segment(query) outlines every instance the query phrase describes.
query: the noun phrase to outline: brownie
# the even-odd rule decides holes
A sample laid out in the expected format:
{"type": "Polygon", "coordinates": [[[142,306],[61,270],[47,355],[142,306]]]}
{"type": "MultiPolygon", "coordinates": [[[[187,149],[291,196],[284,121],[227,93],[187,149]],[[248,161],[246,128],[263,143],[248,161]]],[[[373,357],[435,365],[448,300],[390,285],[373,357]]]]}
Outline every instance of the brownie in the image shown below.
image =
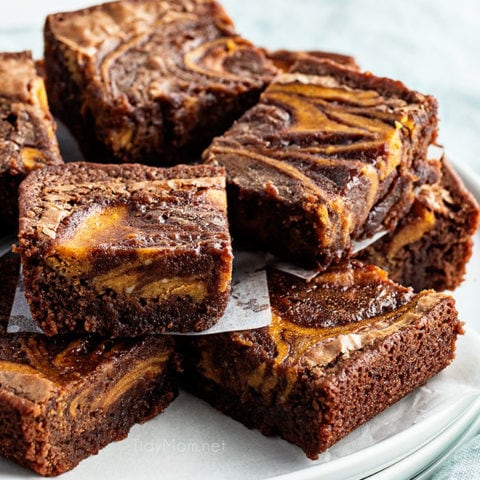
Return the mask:
{"type": "Polygon", "coordinates": [[[422,384],[449,364],[454,357],[456,336],[462,332],[453,299],[446,294],[424,291],[418,294],[389,280],[383,270],[354,261],[332,267],[309,282],[278,271],[269,271],[269,285],[273,324],[265,328],[199,337],[194,340],[183,339],[184,384],[189,390],[248,427],[258,429],[265,435],[277,435],[299,446],[312,459],[359,426],[422,384]]]}
{"type": "Polygon", "coordinates": [[[447,160],[442,160],[442,177],[439,183],[431,185],[423,185],[418,191],[414,202],[409,212],[393,232],[379,240],[361,252],[358,257],[364,261],[374,263],[388,271],[391,278],[405,285],[410,285],[417,290],[432,288],[437,290],[454,289],[462,282],[468,261],[471,257],[473,244],[472,237],[479,226],[479,206],[473,197],[466,189],[461,180],[447,160]]]}
{"type": "Polygon", "coordinates": [[[57,164],[62,163],[55,134],[56,127],[53,119],[49,111],[43,79],[37,73],[30,52],[20,52],[16,53],[0,53],[0,235],[17,229],[18,219],[18,186],[30,171],[51,164],[57,164]]]}
{"type": "Polygon", "coordinates": [[[326,59],[359,71],[359,67],[355,60],[352,56],[331,52],[327,52],[318,50],[306,51],[296,51],[280,49],[272,51],[265,50],[267,56],[281,72],[287,72],[292,68],[297,61],[311,57],[313,57],[321,60],[326,59]]]}
{"type": "Polygon", "coordinates": [[[131,336],[150,333],[199,331],[210,327],[222,316],[230,293],[232,263],[231,246],[226,213],[225,173],[222,168],[201,165],[160,168],[136,164],[106,165],[79,162],[42,169],[31,174],[20,186],[20,214],[19,247],[24,271],[26,294],[34,318],[47,335],[70,332],[94,332],[107,336],[131,336]]]}
{"type": "Polygon", "coordinates": [[[414,190],[418,184],[433,183],[439,178],[438,168],[426,159],[427,146],[435,139],[437,128],[437,108],[435,99],[407,89],[402,83],[355,70],[327,60],[320,61],[310,57],[298,61],[288,73],[279,74],[262,95],[259,103],[248,111],[223,135],[214,140],[203,156],[205,163],[226,166],[229,201],[229,216],[235,239],[262,247],[288,260],[321,268],[349,257],[353,241],[365,239],[380,231],[393,229],[410,208],[414,198],[414,190]]]}
{"type": "Polygon", "coordinates": [[[273,63],[267,59],[262,51],[236,34],[233,24],[220,5],[212,0],[127,0],[104,4],[73,12],[53,14],[47,17],[45,28],[45,63],[48,90],[54,112],[74,132],[88,160],[99,161],[112,160],[156,164],[187,162],[197,159],[214,136],[224,132],[236,118],[256,102],[260,93],[276,72],[273,63]]]}
{"type": "MultiPolygon", "coordinates": [[[[0,454],[44,476],[57,475],[73,468],[83,459],[96,453],[110,442],[125,438],[133,424],[142,423],[164,410],[177,395],[176,371],[176,359],[171,338],[167,336],[151,336],[117,340],[103,339],[90,335],[81,337],[63,336],[48,339],[45,335],[24,333],[4,334],[0,338],[0,454]]],[[[3,328],[9,315],[12,297],[11,285],[16,283],[19,260],[10,256],[0,259],[2,271],[0,314],[3,328]],[[8,306],[5,298],[11,299],[8,306]]]]}

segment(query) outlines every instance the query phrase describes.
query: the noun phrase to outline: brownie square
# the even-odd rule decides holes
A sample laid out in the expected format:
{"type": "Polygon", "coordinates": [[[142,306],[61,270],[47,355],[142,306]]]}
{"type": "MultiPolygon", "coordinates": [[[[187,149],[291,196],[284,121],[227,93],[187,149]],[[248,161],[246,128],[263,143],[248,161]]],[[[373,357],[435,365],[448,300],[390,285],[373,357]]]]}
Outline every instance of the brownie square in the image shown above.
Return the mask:
{"type": "Polygon", "coordinates": [[[234,236],[250,244],[260,246],[288,260],[324,268],[351,255],[352,241],[365,239],[382,230],[393,230],[401,218],[408,212],[414,199],[414,190],[419,184],[436,182],[440,172],[426,158],[426,148],[435,138],[437,129],[436,102],[433,98],[407,89],[402,83],[358,71],[327,60],[321,61],[310,57],[297,62],[288,73],[279,74],[262,95],[258,104],[252,108],[222,136],[216,138],[203,154],[204,162],[226,166],[229,201],[229,214],[234,236]]]}
{"type": "Polygon", "coordinates": [[[393,283],[380,268],[351,262],[333,267],[309,282],[278,271],[269,271],[269,286],[273,320],[269,327],[253,330],[218,334],[183,340],[184,385],[189,390],[248,427],[258,429],[266,435],[277,435],[299,446],[312,459],[359,426],[422,384],[449,364],[454,357],[455,341],[462,328],[451,296],[430,291],[414,294],[412,290],[393,283]]]}
{"type": "Polygon", "coordinates": [[[277,70],[261,51],[236,34],[233,24],[220,5],[213,0],[126,0],[104,4],[73,12],[53,14],[47,17],[45,28],[45,63],[48,90],[54,112],[76,135],[87,159],[95,161],[113,160],[157,164],[196,160],[214,136],[224,132],[236,118],[256,102],[260,93],[277,70]]]}
{"type": "MultiPolygon", "coordinates": [[[[110,442],[123,439],[134,424],[142,423],[164,410],[177,395],[175,369],[176,359],[171,338],[166,336],[150,336],[133,339],[106,340],[92,335],[79,337],[61,336],[51,338],[38,334],[6,334],[2,331],[0,339],[0,454],[44,476],[57,475],[73,468],[83,459],[96,453],[110,442]]],[[[19,259],[10,255],[0,259],[2,272],[0,316],[2,330],[9,316],[13,293],[11,286],[16,284],[19,268],[19,259]]]]}
{"type": "Polygon", "coordinates": [[[397,226],[395,230],[359,253],[358,259],[378,265],[387,271],[392,279],[402,284],[412,286],[416,291],[432,288],[436,290],[455,289],[462,281],[465,274],[467,263],[471,256],[473,245],[473,236],[479,225],[480,209],[475,199],[466,189],[463,183],[447,160],[443,159],[441,163],[442,176],[439,182],[432,185],[426,184],[419,188],[414,202],[410,210],[397,226]]]}
{"type": "Polygon", "coordinates": [[[30,171],[51,164],[58,164],[62,163],[55,134],[56,126],[49,111],[43,79],[37,73],[30,52],[20,52],[16,53],[0,53],[0,235],[17,229],[18,223],[18,186],[30,171]]]}
{"type": "Polygon", "coordinates": [[[77,331],[95,332],[107,336],[130,336],[150,333],[199,331],[211,327],[222,316],[230,293],[232,262],[231,246],[226,213],[225,173],[222,168],[207,166],[178,166],[166,169],[135,164],[105,165],[86,163],[72,163],[57,167],[49,167],[31,174],[20,186],[20,216],[19,247],[24,271],[26,295],[34,318],[47,335],[77,331]]]}

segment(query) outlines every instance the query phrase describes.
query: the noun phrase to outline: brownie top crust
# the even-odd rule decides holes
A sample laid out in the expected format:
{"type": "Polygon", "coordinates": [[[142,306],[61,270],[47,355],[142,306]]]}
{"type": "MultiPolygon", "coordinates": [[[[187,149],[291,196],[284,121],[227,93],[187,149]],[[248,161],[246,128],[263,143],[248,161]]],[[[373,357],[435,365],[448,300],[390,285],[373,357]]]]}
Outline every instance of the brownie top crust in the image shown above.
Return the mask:
{"type": "Polygon", "coordinates": [[[450,296],[432,291],[424,291],[418,294],[389,280],[384,271],[377,267],[353,261],[335,266],[308,282],[283,272],[271,270],[268,277],[272,315],[272,324],[268,327],[251,331],[236,332],[229,334],[234,342],[256,349],[260,361],[268,360],[280,368],[293,368],[292,372],[311,366],[313,376],[322,376],[322,367],[331,368],[335,359],[348,357],[351,352],[361,349],[419,320],[450,296]]]}
{"type": "Polygon", "coordinates": [[[140,249],[147,255],[154,249],[170,250],[213,249],[223,249],[230,242],[226,217],[225,174],[222,168],[203,166],[180,166],[164,169],[133,164],[117,165],[102,165],[79,162],[56,167],[50,167],[34,173],[22,183],[20,190],[20,246],[29,257],[29,244],[46,253],[52,248],[60,248],[77,256],[90,255],[111,249],[120,254],[123,250],[140,249]]]}
{"type": "Polygon", "coordinates": [[[386,272],[375,266],[361,263],[357,261],[351,261],[347,263],[331,267],[311,281],[307,283],[298,277],[273,269],[269,273],[269,288],[271,305],[276,314],[284,320],[304,328],[341,328],[353,323],[375,317],[399,308],[409,301],[413,296],[412,290],[392,282],[388,277],[386,272]]]}
{"type": "Polygon", "coordinates": [[[211,0],[131,0],[107,3],[78,11],[51,15],[47,17],[47,24],[52,34],[78,57],[86,67],[76,75],[83,75],[93,94],[99,85],[103,96],[107,95],[107,101],[116,100],[119,108],[140,107],[165,96],[178,96],[178,104],[185,97],[189,97],[193,108],[199,88],[214,91],[235,87],[239,93],[248,89],[262,87],[275,72],[273,64],[267,60],[261,51],[235,33],[232,22],[219,4],[211,0]],[[143,67],[131,69],[132,64],[143,67]]]}
{"type": "MultiPolygon", "coordinates": [[[[164,169],[134,164],[116,165],[102,165],[87,163],[71,163],[64,166],[49,167],[35,172],[24,181],[20,188],[20,215],[19,248],[24,261],[42,257],[52,269],[59,271],[67,278],[94,275],[96,289],[101,292],[111,289],[119,292],[133,290],[148,299],[160,288],[169,286],[159,283],[156,260],[160,260],[167,265],[171,275],[177,275],[188,267],[180,258],[208,256],[217,253],[231,266],[232,253],[226,213],[225,174],[222,168],[202,166],[180,166],[164,169]]],[[[229,268],[222,277],[221,290],[226,292],[229,287],[229,268]]],[[[198,272],[191,270],[192,279],[198,277],[198,272]]],[[[179,291],[184,284],[178,280],[179,291]]],[[[199,297],[205,293],[200,288],[199,297]]]]}
{"type": "Polygon", "coordinates": [[[434,98],[410,90],[400,82],[363,73],[328,60],[320,60],[311,57],[299,59],[288,73],[279,74],[262,95],[259,103],[251,109],[222,136],[216,138],[202,156],[207,163],[215,163],[227,167],[227,183],[240,191],[240,197],[255,195],[280,202],[284,205],[299,205],[316,226],[321,248],[327,258],[339,259],[351,247],[351,239],[360,240],[382,230],[392,230],[413,201],[415,182],[421,174],[421,164],[425,163],[426,148],[436,135],[436,102],[434,98]]]}
{"type": "Polygon", "coordinates": [[[57,164],[62,163],[55,134],[55,125],[49,111],[47,101],[43,79],[37,73],[30,52],[19,52],[17,53],[0,53],[0,174],[7,172],[11,175],[25,175],[31,170],[50,164],[57,164]]]}
{"type": "MultiPolygon", "coordinates": [[[[141,357],[137,359],[143,373],[162,369],[172,350],[172,342],[167,338],[159,341],[151,337],[109,340],[93,336],[76,337],[60,336],[52,339],[40,334],[16,334],[0,337],[0,385],[19,397],[35,402],[43,402],[53,393],[58,392],[63,388],[84,383],[85,379],[95,371],[107,371],[125,355],[134,357],[137,351],[142,352],[141,357]],[[145,357],[146,349],[151,358],[145,357]]],[[[112,389],[111,399],[117,398],[127,385],[119,385],[116,393],[112,389]]],[[[105,401],[105,407],[108,399],[103,398],[98,401],[105,401]]]]}

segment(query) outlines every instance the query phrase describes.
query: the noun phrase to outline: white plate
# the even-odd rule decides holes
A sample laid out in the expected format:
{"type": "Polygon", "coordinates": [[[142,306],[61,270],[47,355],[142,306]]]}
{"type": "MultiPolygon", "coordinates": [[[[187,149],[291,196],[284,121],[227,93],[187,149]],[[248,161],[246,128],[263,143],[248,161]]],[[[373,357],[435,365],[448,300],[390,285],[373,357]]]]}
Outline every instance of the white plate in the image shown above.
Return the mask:
{"type": "Polygon", "coordinates": [[[434,472],[455,450],[459,448],[475,434],[480,427],[480,398],[477,398],[450,426],[430,441],[423,447],[417,450],[403,460],[396,463],[388,468],[368,477],[368,480],[394,480],[411,478],[417,480],[429,478],[434,472]],[[424,465],[430,466],[425,470],[424,465]]]}
{"type": "Polygon", "coordinates": [[[480,433],[480,417],[477,412],[476,418],[472,418],[471,422],[459,437],[458,437],[423,471],[415,476],[413,480],[427,480],[442,467],[443,463],[451,457],[470,440],[475,436],[480,433]]]}

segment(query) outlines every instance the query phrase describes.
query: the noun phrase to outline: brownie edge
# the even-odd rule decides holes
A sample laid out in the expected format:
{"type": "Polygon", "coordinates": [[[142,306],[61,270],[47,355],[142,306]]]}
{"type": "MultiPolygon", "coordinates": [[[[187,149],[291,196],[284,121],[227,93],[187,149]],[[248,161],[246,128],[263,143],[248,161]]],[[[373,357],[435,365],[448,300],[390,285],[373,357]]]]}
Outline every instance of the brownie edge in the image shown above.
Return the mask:
{"type": "Polygon", "coordinates": [[[388,271],[391,278],[400,283],[411,286],[417,290],[432,288],[436,290],[452,290],[459,286],[464,278],[468,261],[471,257],[473,248],[473,236],[477,230],[480,222],[480,209],[475,199],[468,191],[450,163],[446,159],[442,159],[442,177],[437,184],[420,187],[411,209],[394,231],[359,253],[358,258],[363,261],[376,264],[388,271]]]}
{"type": "Polygon", "coordinates": [[[27,334],[12,334],[0,338],[0,454],[44,476],[55,476],[74,468],[80,461],[94,454],[111,442],[124,439],[133,425],[144,422],[163,411],[177,396],[177,387],[172,344],[168,338],[151,336],[145,338],[111,341],[92,337],[58,337],[49,340],[45,335],[27,334]]]}

